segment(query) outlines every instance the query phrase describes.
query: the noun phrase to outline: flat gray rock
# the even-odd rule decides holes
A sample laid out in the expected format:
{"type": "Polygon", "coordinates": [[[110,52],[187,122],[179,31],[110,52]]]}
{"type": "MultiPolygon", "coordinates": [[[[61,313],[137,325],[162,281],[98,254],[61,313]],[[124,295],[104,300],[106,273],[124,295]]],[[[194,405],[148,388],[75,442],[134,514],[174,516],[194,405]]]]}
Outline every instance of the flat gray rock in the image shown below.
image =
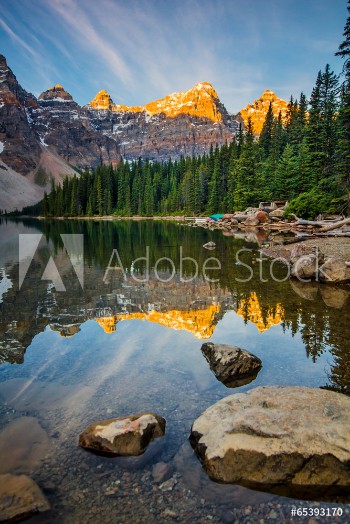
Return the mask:
{"type": "Polygon", "coordinates": [[[7,473],[14,473],[29,474],[38,469],[41,465],[42,461],[49,451],[50,447],[50,440],[46,432],[41,426],[36,418],[27,416],[18,418],[6,426],[0,433],[0,474],[7,473]]]}
{"type": "Polygon", "coordinates": [[[350,397],[330,391],[303,387],[275,387],[258,387],[246,393],[235,394],[221,400],[206,410],[193,424],[190,439],[191,443],[200,459],[207,474],[214,480],[230,483],[236,483],[257,489],[274,490],[282,494],[276,487],[284,486],[300,496],[322,488],[322,493],[349,494],[350,486],[350,397]]]}
{"type": "Polygon", "coordinates": [[[12,522],[28,518],[37,513],[46,511],[50,509],[49,503],[42,493],[40,489],[34,481],[25,475],[19,475],[5,474],[0,476],[0,522],[12,522]]]}
{"type": "Polygon", "coordinates": [[[151,441],[165,434],[165,419],[154,413],[142,413],[123,417],[99,421],[89,425],[79,437],[79,445],[88,450],[107,455],[124,456],[134,456],[141,455],[151,441]]]}
{"type": "Polygon", "coordinates": [[[245,350],[238,347],[224,344],[206,343],[202,345],[201,349],[211,368],[217,379],[223,383],[228,387],[239,387],[249,383],[255,379],[262,366],[262,362],[259,358],[245,350]]]}

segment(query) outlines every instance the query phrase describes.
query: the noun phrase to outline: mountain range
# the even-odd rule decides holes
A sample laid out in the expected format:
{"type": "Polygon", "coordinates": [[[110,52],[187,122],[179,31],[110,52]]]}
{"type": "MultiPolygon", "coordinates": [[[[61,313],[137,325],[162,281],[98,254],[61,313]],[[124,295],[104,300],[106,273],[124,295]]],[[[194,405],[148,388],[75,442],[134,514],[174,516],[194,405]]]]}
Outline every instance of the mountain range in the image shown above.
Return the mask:
{"type": "Polygon", "coordinates": [[[207,82],[200,82],[186,92],[174,93],[144,106],[127,106],[115,103],[106,90],[100,91],[91,102],[81,108],[64,88],[58,84],[45,91],[37,98],[23,89],[8,65],[4,56],[0,54],[0,209],[8,211],[35,203],[41,199],[45,191],[50,191],[52,178],[59,184],[64,177],[79,173],[80,169],[95,167],[101,163],[116,165],[122,158],[126,160],[148,159],[164,161],[178,159],[182,156],[198,156],[210,151],[211,146],[220,146],[232,140],[239,129],[251,117],[256,133],[260,133],[270,101],[276,116],[280,112],[285,116],[288,104],[267,89],[260,98],[235,115],[229,114],[212,85],[207,82]]]}

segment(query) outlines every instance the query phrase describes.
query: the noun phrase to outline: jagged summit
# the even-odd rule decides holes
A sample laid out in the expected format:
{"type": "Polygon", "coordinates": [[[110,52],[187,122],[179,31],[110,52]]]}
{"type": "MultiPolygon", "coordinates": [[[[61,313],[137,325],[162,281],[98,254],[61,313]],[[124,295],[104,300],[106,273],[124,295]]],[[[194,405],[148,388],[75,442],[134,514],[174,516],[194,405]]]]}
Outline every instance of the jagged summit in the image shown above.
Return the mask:
{"type": "Polygon", "coordinates": [[[64,91],[64,89],[62,85],[58,84],[56,84],[56,85],[50,88],[49,87],[49,91],[64,91]]]}
{"type": "Polygon", "coordinates": [[[88,104],[87,103],[87,108],[97,110],[108,110],[115,111],[117,106],[114,103],[110,95],[107,91],[108,90],[102,90],[97,93],[97,94],[92,101],[88,104]]]}
{"type": "Polygon", "coordinates": [[[281,111],[282,118],[285,118],[287,111],[288,103],[284,100],[279,98],[272,90],[266,89],[260,97],[251,104],[248,104],[245,109],[241,109],[240,113],[246,125],[250,116],[256,133],[258,134],[261,132],[270,103],[272,103],[272,107],[274,115],[276,119],[281,111]]]}
{"type": "Polygon", "coordinates": [[[277,99],[278,98],[274,92],[272,90],[266,89],[262,95],[261,95],[260,99],[262,100],[266,100],[273,101],[277,99]]]}
{"type": "Polygon", "coordinates": [[[90,103],[85,107],[95,110],[108,110],[116,112],[144,112],[151,116],[158,114],[163,114],[169,117],[175,117],[181,114],[186,114],[192,116],[209,119],[215,122],[221,122],[223,118],[223,113],[227,113],[224,107],[220,102],[217,92],[209,82],[200,82],[188,91],[172,93],[161,99],[148,103],[143,106],[127,106],[120,104],[115,104],[107,91],[105,90],[100,91],[90,103]]]}
{"type": "Polygon", "coordinates": [[[73,102],[73,97],[66,91],[62,85],[58,84],[56,84],[48,89],[48,90],[41,93],[38,99],[38,100],[46,102],[47,101],[69,102],[73,102]]]}

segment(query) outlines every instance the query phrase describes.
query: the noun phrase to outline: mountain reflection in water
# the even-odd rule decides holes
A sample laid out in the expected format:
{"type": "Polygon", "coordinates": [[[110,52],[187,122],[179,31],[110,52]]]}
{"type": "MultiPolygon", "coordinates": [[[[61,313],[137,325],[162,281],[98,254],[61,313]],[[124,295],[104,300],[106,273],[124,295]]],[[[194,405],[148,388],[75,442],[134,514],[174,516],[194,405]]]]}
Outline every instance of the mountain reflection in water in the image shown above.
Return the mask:
{"type": "MultiPolygon", "coordinates": [[[[1,251],[0,265],[2,280],[6,279],[0,306],[0,362],[23,363],[25,351],[37,334],[43,332],[47,326],[65,337],[74,337],[86,320],[96,320],[106,333],[114,333],[118,324],[123,321],[144,320],[177,330],[184,330],[203,340],[211,338],[218,324],[230,310],[257,327],[257,335],[279,324],[294,336],[300,335],[305,347],[305,356],[315,362],[327,350],[332,357],[327,371],[328,379],[324,385],[348,394],[350,382],[349,348],[348,343],[350,335],[348,286],[336,287],[287,280],[282,282],[286,271],[283,265],[274,264],[274,274],[280,281],[273,281],[269,275],[270,261],[257,262],[259,244],[252,242],[254,235],[250,233],[248,239],[227,237],[214,232],[164,222],[100,221],[53,221],[27,220],[1,223],[1,251]],[[20,291],[18,285],[17,234],[26,232],[44,234],[20,291]],[[79,233],[84,235],[84,253],[85,285],[82,289],[70,262],[66,257],[61,238],[61,234],[79,233]],[[193,262],[185,261],[182,266],[182,274],[187,281],[180,282],[180,245],[183,250],[182,257],[193,257],[201,268],[208,257],[215,256],[221,261],[222,271],[214,270],[211,276],[219,281],[207,283],[202,274],[192,280],[194,267],[193,262]],[[52,253],[67,291],[58,293],[48,282],[40,279],[52,253]],[[172,259],[176,269],[174,278],[167,282],[157,281],[152,270],[157,260],[163,257],[172,259]],[[121,271],[110,271],[104,279],[113,249],[117,249],[127,276],[126,280],[121,271]],[[146,275],[146,265],[144,259],[138,262],[135,269],[132,264],[137,259],[146,255],[146,245],[150,250],[150,278],[148,282],[137,282],[130,276],[133,269],[139,280],[146,275]],[[217,245],[216,251],[210,253],[202,248],[204,243],[214,239],[217,245]],[[240,282],[248,276],[246,264],[253,268],[253,278],[246,282],[240,282]],[[243,263],[237,264],[236,254],[242,249],[239,260],[243,263]]],[[[173,270],[165,259],[158,266],[159,272],[166,280],[173,270]]],[[[257,241],[263,240],[260,232],[257,241]]]]}

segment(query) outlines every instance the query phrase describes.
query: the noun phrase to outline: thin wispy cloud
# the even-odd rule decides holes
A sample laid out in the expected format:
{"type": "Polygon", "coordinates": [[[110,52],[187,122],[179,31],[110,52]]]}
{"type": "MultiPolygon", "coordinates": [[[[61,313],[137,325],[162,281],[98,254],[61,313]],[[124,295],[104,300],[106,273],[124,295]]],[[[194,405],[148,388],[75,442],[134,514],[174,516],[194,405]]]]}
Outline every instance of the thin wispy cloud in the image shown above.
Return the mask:
{"type": "Polygon", "coordinates": [[[18,44],[23,48],[36,59],[40,58],[39,57],[38,53],[20,37],[8,26],[4,20],[0,18],[0,25],[5,31],[9,36],[14,43],[18,44]]]}
{"type": "Polygon", "coordinates": [[[173,2],[161,0],[52,0],[10,0],[0,0],[4,32],[0,33],[1,47],[15,73],[28,82],[23,86],[37,94],[50,86],[42,80],[63,84],[80,104],[87,104],[99,89],[108,89],[114,101],[128,105],[141,105],[176,91],[188,89],[201,80],[211,82],[229,111],[235,112],[259,96],[264,89],[272,89],[280,96],[288,99],[292,93],[296,96],[303,90],[309,95],[317,72],[328,62],[335,68],[339,62],[333,55],[340,41],[346,14],[346,4],[341,0],[324,0],[320,9],[319,1],[287,0],[277,3],[273,0],[267,0],[263,4],[258,0],[180,0],[173,2]],[[29,54],[33,59],[35,74],[25,61],[29,54]]]}
{"type": "Polygon", "coordinates": [[[74,33],[74,38],[80,38],[81,44],[93,52],[94,58],[97,54],[99,59],[105,62],[107,66],[111,69],[113,73],[117,73],[121,81],[128,85],[132,82],[133,78],[131,70],[117,51],[108,41],[103,34],[98,33],[93,24],[93,20],[90,19],[74,0],[51,0],[50,7],[64,20],[74,33]]]}
{"type": "MultiPolygon", "coordinates": [[[[46,83],[50,83],[50,76],[48,73],[48,71],[56,69],[49,63],[43,66],[43,53],[38,49],[31,45],[19,35],[19,31],[16,31],[9,26],[4,19],[0,18],[0,27],[2,27],[13,43],[25,52],[25,56],[31,56],[31,63],[38,77],[42,79],[42,81],[46,83]]],[[[41,45],[39,41],[35,35],[31,35],[32,40],[40,47],[41,45]]],[[[24,27],[24,30],[20,32],[25,35],[27,31],[24,27]]]]}

